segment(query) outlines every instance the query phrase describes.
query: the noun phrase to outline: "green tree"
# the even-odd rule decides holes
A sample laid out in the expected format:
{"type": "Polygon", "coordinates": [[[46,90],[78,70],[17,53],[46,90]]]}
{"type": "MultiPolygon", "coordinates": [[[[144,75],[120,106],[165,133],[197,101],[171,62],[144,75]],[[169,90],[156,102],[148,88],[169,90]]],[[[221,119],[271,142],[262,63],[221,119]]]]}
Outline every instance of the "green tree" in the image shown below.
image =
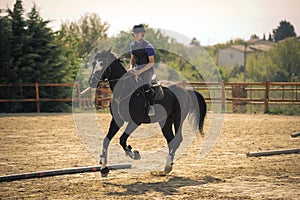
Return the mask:
{"type": "Polygon", "coordinates": [[[287,73],[288,77],[291,81],[293,76],[299,76],[300,74],[300,43],[294,38],[288,38],[278,43],[270,50],[269,54],[273,63],[277,66],[284,69],[287,73]]]}
{"type": "Polygon", "coordinates": [[[250,55],[247,59],[247,75],[251,82],[252,81],[258,82],[267,81],[285,81],[287,80],[287,76],[285,76],[285,72],[284,69],[279,67],[272,62],[271,58],[269,53],[264,53],[258,52],[250,55]]]}
{"type": "MultiPolygon", "coordinates": [[[[59,33],[54,33],[48,26],[49,21],[44,21],[40,16],[35,4],[27,15],[27,20],[23,17],[24,13],[21,0],[17,0],[14,6],[13,10],[8,10],[8,15],[0,18],[0,41],[1,45],[0,50],[0,64],[1,72],[0,79],[1,83],[32,83],[36,82],[45,83],[71,83],[75,77],[76,71],[79,67],[78,60],[78,54],[73,52],[74,49],[68,48],[68,44],[59,33]]],[[[34,104],[28,103],[26,105],[21,103],[9,103],[2,105],[0,111],[11,112],[28,112],[36,110],[34,104]]],[[[65,103],[53,102],[51,103],[42,103],[41,108],[44,111],[61,111],[67,108],[65,103]]],[[[0,90],[0,98],[20,98],[20,88],[13,87],[5,91],[0,90]]],[[[54,92],[55,98],[66,97],[66,94],[71,94],[71,89],[61,88],[54,92]]],[[[23,98],[32,98],[34,95],[32,88],[23,88],[21,94],[23,98]]],[[[49,88],[41,87],[40,92],[41,97],[48,98],[50,94],[49,88]]]]}
{"type": "Polygon", "coordinates": [[[259,39],[259,36],[255,34],[253,34],[250,36],[250,40],[255,40],[259,39]]]}
{"type": "Polygon", "coordinates": [[[25,44],[27,43],[26,39],[26,22],[23,16],[24,12],[21,0],[17,0],[14,6],[13,10],[8,10],[9,14],[10,21],[11,27],[11,35],[10,40],[11,54],[13,58],[12,61],[12,67],[10,73],[8,73],[12,76],[7,77],[7,82],[22,82],[22,80],[18,78],[20,77],[19,71],[24,65],[24,56],[23,58],[25,44]]]}
{"type": "Polygon", "coordinates": [[[86,14],[81,17],[77,22],[74,22],[70,23],[66,22],[62,24],[61,29],[63,29],[66,35],[72,35],[78,42],[78,46],[79,56],[80,58],[84,58],[88,55],[91,50],[106,39],[108,38],[107,33],[109,26],[110,25],[106,22],[102,22],[101,18],[97,15],[97,14],[94,13],[90,14],[86,14]]]}
{"type": "Polygon", "coordinates": [[[275,41],[276,42],[277,42],[286,38],[291,37],[295,37],[296,35],[294,27],[291,23],[286,21],[287,20],[284,20],[280,22],[279,26],[275,29],[273,29],[273,35],[274,35],[273,37],[275,41]]]}
{"type": "Polygon", "coordinates": [[[269,33],[268,40],[269,41],[273,41],[273,39],[271,33],[269,33]]]}
{"type": "Polygon", "coordinates": [[[266,72],[265,74],[265,69],[261,62],[263,60],[260,58],[264,56],[260,53],[252,53],[247,59],[247,69],[246,67],[247,73],[247,78],[251,80],[252,81],[264,81],[262,80],[265,79],[266,72]]]}
{"type": "Polygon", "coordinates": [[[238,38],[234,39],[232,39],[225,44],[229,45],[244,45],[245,44],[245,40],[238,38]]]}
{"type": "Polygon", "coordinates": [[[66,25],[62,25],[61,30],[55,34],[57,42],[59,43],[62,50],[63,57],[65,60],[65,64],[67,67],[69,71],[69,78],[74,79],[76,76],[79,68],[83,60],[79,55],[78,45],[79,41],[77,37],[73,34],[76,32],[76,26],[72,25],[69,27],[64,26],[66,25]]]}
{"type": "Polygon", "coordinates": [[[222,80],[226,81],[224,82],[229,82],[229,81],[231,77],[231,73],[232,69],[230,67],[222,66],[217,67],[219,68],[220,73],[222,77],[222,80]]]}
{"type": "Polygon", "coordinates": [[[109,47],[106,48],[108,48],[112,47],[113,52],[117,53],[119,55],[123,56],[123,59],[124,57],[126,61],[128,61],[130,57],[130,45],[133,40],[133,38],[130,30],[128,31],[120,31],[118,35],[116,37],[110,38],[109,47]],[[125,55],[124,53],[125,51],[125,55]]]}
{"type": "Polygon", "coordinates": [[[32,83],[32,82],[49,83],[59,83],[67,81],[71,81],[72,73],[72,68],[73,66],[69,64],[70,57],[66,52],[64,46],[57,35],[49,28],[47,26],[49,22],[44,20],[40,17],[39,13],[34,4],[31,10],[28,14],[28,19],[26,22],[27,26],[26,33],[27,38],[27,42],[24,47],[24,65],[20,70],[22,77],[23,82],[27,82],[32,83]]]}
{"type": "Polygon", "coordinates": [[[252,53],[247,60],[247,73],[249,77],[252,81],[267,81],[265,80],[274,81],[290,81],[297,80],[300,74],[300,43],[294,38],[288,38],[284,40],[277,43],[269,52],[263,53],[252,53]]]}
{"type": "Polygon", "coordinates": [[[79,25],[81,37],[80,38],[79,49],[81,50],[80,55],[81,56],[85,56],[99,43],[107,38],[107,31],[110,25],[106,22],[102,22],[100,18],[97,14],[93,13],[89,15],[88,14],[84,15],[79,21],[79,25]]]}
{"type": "Polygon", "coordinates": [[[234,78],[238,78],[240,75],[241,77],[241,75],[244,71],[244,67],[242,66],[235,65],[231,72],[231,77],[234,78]]]}
{"type": "Polygon", "coordinates": [[[28,14],[28,20],[26,21],[27,27],[26,31],[27,41],[26,45],[24,47],[24,64],[19,72],[22,74],[22,78],[23,82],[27,82],[31,83],[36,82],[50,82],[54,79],[49,75],[53,69],[53,62],[50,58],[52,53],[51,45],[54,39],[51,29],[47,27],[48,21],[45,21],[40,17],[35,5],[34,5],[31,10],[28,14]]]}
{"type": "Polygon", "coordinates": [[[11,46],[10,44],[11,36],[11,26],[9,18],[6,16],[2,17],[1,15],[0,17],[0,72],[1,70],[0,77],[0,83],[5,83],[9,82],[8,79],[12,79],[14,76],[11,71],[12,65],[11,46]],[[7,78],[10,77],[12,78],[7,78]]]}

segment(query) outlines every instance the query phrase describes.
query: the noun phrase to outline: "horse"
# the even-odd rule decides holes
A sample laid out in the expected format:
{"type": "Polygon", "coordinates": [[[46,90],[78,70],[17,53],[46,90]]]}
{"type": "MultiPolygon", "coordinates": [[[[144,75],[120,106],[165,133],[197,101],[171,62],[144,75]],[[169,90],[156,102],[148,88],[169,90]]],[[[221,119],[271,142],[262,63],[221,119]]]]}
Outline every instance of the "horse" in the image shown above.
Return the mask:
{"type": "Polygon", "coordinates": [[[139,160],[141,156],[137,150],[133,150],[132,146],[127,144],[127,139],[136,128],[144,123],[159,123],[160,127],[168,145],[168,154],[163,172],[167,174],[171,172],[173,167],[175,154],[183,139],[182,134],[182,125],[184,120],[188,117],[193,123],[193,128],[203,134],[203,126],[207,110],[205,99],[200,93],[192,89],[185,89],[180,84],[172,83],[156,86],[160,92],[159,98],[155,98],[155,106],[159,105],[161,109],[157,109],[155,116],[149,117],[147,113],[148,102],[143,92],[142,85],[137,84],[138,77],[127,71],[121,58],[112,53],[111,48],[108,50],[104,50],[100,52],[96,49],[93,64],[92,72],[88,81],[90,87],[95,88],[102,82],[108,83],[113,94],[110,103],[110,111],[112,118],[108,132],[103,142],[102,152],[100,156],[101,173],[104,178],[109,174],[109,169],[107,165],[108,160],[107,155],[109,143],[119,130],[123,126],[124,122],[128,122],[124,132],[121,136],[119,142],[126,155],[135,160],[139,160]],[[172,128],[174,126],[175,134],[172,128]]]}

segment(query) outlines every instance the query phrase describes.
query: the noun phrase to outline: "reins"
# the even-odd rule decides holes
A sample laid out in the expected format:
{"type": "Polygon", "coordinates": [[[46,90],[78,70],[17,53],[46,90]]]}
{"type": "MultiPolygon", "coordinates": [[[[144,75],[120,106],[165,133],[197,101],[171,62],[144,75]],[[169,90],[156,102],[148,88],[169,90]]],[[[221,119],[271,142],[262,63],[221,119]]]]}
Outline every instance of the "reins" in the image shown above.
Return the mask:
{"type": "Polygon", "coordinates": [[[131,78],[131,76],[128,76],[128,77],[116,79],[109,80],[103,81],[105,82],[109,82],[107,83],[114,82],[118,82],[120,80],[125,80],[131,78]]]}
{"type": "MultiPolygon", "coordinates": [[[[122,84],[123,87],[120,94],[119,93],[118,97],[113,97],[112,99],[118,103],[122,102],[123,101],[129,97],[135,92],[133,91],[128,93],[126,96],[122,97],[125,87],[125,84],[122,84]]],[[[129,79],[132,77],[128,76],[130,77],[127,77],[119,79],[110,80],[110,81],[108,79],[108,82],[116,81],[122,80],[123,81],[127,80],[125,79],[129,79]]],[[[132,81],[133,83],[133,80],[129,82],[134,89],[134,87],[132,81]]]]}

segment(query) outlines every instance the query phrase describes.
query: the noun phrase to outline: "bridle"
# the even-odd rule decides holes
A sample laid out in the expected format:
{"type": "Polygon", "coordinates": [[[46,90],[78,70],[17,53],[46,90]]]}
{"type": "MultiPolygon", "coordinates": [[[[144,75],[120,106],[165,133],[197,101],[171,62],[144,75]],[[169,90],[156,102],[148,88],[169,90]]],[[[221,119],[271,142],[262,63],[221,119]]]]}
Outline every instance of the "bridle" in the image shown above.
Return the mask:
{"type": "Polygon", "coordinates": [[[104,68],[108,68],[104,70],[103,73],[99,74],[100,73],[95,73],[95,68],[97,64],[94,59],[94,62],[93,60],[92,67],[93,65],[92,72],[92,76],[96,77],[99,82],[106,82],[108,81],[103,81],[101,76],[103,76],[103,74],[106,70],[110,70],[108,72],[109,76],[111,73],[110,65],[112,62],[109,64],[108,63],[110,62],[110,58],[109,60],[108,55],[104,56],[106,57],[102,57],[100,58],[102,59],[97,59],[98,63],[100,61],[98,60],[102,61],[102,62],[104,65],[103,69],[104,68]]]}
{"type": "Polygon", "coordinates": [[[105,78],[106,79],[102,80],[104,73],[107,73],[107,77],[110,77],[112,72],[111,66],[113,62],[117,61],[120,62],[119,59],[114,56],[112,63],[111,60],[113,59],[109,59],[109,54],[104,54],[94,60],[93,63],[92,75],[90,76],[94,76],[98,81],[98,83],[106,83],[110,84],[111,83],[120,81],[124,81],[121,85],[120,91],[118,95],[113,95],[112,100],[113,101],[117,104],[117,109],[120,117],[122,118],[120,111],[120,106],[121,102],[131,97],[134,92],[134,91],[131,92],[125,93],[125,80],[129,80],[129,83],[133,89],[134,90],[135,88],[134,84],[134,80],[138,82],[138,76],[135,76],[135,79],[133,78],[134,74],[123,77],[115,79],[111,79],[105,78]],[[99,64],[103,64],[103,69],[104,71],[100,73],[95,72],[95,69],[97,62],[103,62],[99,64]]]}
{"type": "MultiPolygon", "coordinates": [[[[102,79],[98,74],[94,73],[95,71],[96,64],[94,60],[92,64],[93,65],[92,74],[93,75],[95,75],[98,80],[100,80],[99,82],[105,83],[105,82],[107,83],[116,82],[120,80],[125,80],[131,78],[131,76],[129,76],[122,78],[107,80],[108,79],[102,80],[102,79]]],[[[112,62],[110,62],[111,58],[110,60],[108,56],[106,53],[105,57],[101,57],[101,59],[97,59],[97,61],[101,60],[104,65],[104,68],[107,68],[102,74],[107,70],[108,70],[108,76],[112,75],[111,74],[111,67],[110,65],[116,60],[118,59],[115,56],[114,59],[112,62]],[[108,64],[109,63],[111,64],[108,64]]]]}
{"type": "MultiPolygon", "coordinates": [[[[118,59],[115,57],[114,56],[112,63],[111,60],[113,59],[109,59],[109,55],[107,54],[102,55],[99,59],[95,59],[99,62],[100,60],[103,64],[103,68],[106,69],[101,73],[97,73],[95,72],[96,64],[97,64],[94,60],[92,64],[93,65],[92,74],[100,83],[111,83],[121,81],[125,81],[128,79],[132,78],[132,76],[128,76],[115,79],[112,79],[108,80],[107,78],[103,80],[102,77],[104,73],[108,73],[108,78],[111,74],[111,64],[118,59]]],[[[120,102],[126,99],[132,95],[132,92],[124,96],[126,97],[122,97],[125,89],[125,84],[122,84],[123,89],[122,89],[120,94],[116,97],[112,98],[117,102],[120,102]]],[[[131,85],[134,85],[134,83],[130,82],[131,85]]],[[[137,79],[137,76],[136,77],[137,79]]],[[[133,87],[134,89],[134,86],[133,87]]]]}

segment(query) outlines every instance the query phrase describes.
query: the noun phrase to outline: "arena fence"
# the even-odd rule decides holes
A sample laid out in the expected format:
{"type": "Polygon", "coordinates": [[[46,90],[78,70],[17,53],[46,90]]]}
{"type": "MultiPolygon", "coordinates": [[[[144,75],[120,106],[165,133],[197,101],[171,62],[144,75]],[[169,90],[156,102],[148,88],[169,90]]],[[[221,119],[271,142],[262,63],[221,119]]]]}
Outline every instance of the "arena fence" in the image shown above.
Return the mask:
{"type": "MultiPolygon", "coordinates": [[[[265,113],[268,113],[270,105],[293,104],[300,104],[300,82],[233,82],[227,83],[223,81],[221,82],[192,82],[188,83],[184,82],[178,83],[185,87],[190,87],[202,93],[208,103],[220,103],[224,112],[227,104],[232,104],[232,112],[245,112],[249,104],[254,105],[258,104],[263,105],[265,113]]],[[[40,102],[75,102],[74,106],[83,107],[89,107],[93,106],[92,100],[94,101],[97,108],[101,109],[109,107],[109,102],[111,98],[111,92],[107,84],[101,84],[94,94],[91,90],[86,90],[78,83],[73,84],[59,83],[53,83],[45,84],[35,83],[33,84],[0,84],[0,90],[9,92],[11,88],[18,88],[18,97],[0,97],[0,103],[19,102],[34,102],[36,106],[36,112],[41,112],[40,107],[40,102]],[[69,93],[71,95],[64,97],[58,97],[55,95],[56,89],[62,87],[67,88],[75,94],[69,93]],[[44,97],[40,93],[40,87],[48,87],[50,95],[44,97]],[[28,92],[29,88],[35,95],[29,98],[23,96],[24,87],[28,92]],[[82,91],[85,91],[83,95],[82,91]]]]}

